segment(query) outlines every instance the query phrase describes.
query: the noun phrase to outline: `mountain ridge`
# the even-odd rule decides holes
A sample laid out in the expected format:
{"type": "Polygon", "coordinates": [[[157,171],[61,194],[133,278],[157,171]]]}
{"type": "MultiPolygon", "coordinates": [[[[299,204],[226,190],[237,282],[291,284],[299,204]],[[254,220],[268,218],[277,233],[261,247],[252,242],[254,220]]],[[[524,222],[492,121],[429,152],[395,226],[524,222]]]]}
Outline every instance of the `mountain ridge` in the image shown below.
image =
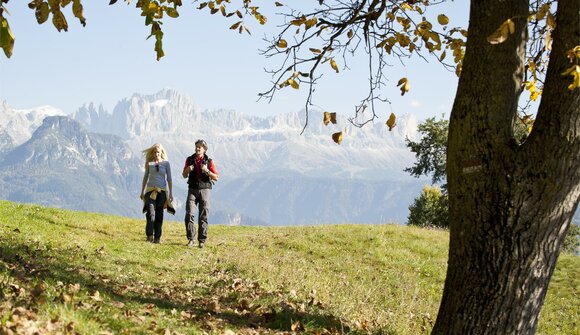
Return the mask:
{"type": "MultiPolygon", "coordinates": [[[[76,129],[64,137],[69,143],[65,145],[47,141],[52,146],[47,147],[36,141],[35,159],[45,159],[49,151],[64,152],[79,143],[107,147],[106,142],[96,140],[101,136],[112,136],[119,147],[126,146],[132,151],[130,155],[120,151],[103,160],[112,160],[120,167],[122,160],[131,159],[131,181],[114,187],[122,188],[128,203],[134,203],[138,196],[142,174],[142,150],[157,142],[162,143],[167,150],[173,169],[174,191],[178,213],[175,219],[182,220],[187,185],[180,175],[185,158],[193,153],[193,144],[197,138],[204,138],[209,144],[208,153],[216,162],[221,176],[212,193],[214,198],[210,222],[220,221],[233,224],[269,224],[278,225],[350,222],[359,223],[377,223],[391,220],[404,223],[408,205],[426,183],[425,179],[412,178],[402,170],[413,164],[414,158],[405,145],[404,139],[416,136],[417,119],[411,115],[400,116],[392,132],[385,125],[378,122],[359,129],[351,125],[345,117],[338,115],[336,125],[323,126],[321,111],[314,111],[309,114],[309,124],[301,136],[305,120],[303,111],[285,113],[267,117],[247,116],[232,110],[221,109],[201,111],[190,98],[177,91],[165,89],[151,95],[135,94],[119,101],[112,113],[93,103],[84,105],[68,117],[76,121],[60,130],[56,125],[40,127],[36,131],[65,133],[71,127],[76,129]],[[344,131],[344,140],[340,146],[331,141],[331,134],[337,131],[344,131]],[[82,142],[88,135],[93,141],[82,142]]],[[[16,148],[4,155],[4,165],[14,161],[17,157],[30,156],[33,150],[23,151],[16,148]]],[[[105,166],[112,170],[111,165],[95,160],[93,173],[115,179],[103,170],[105,166]]],[[[75,147],[87,161],[92,153],[100,149],[75,147]]],[[[135,209],[128,216],[141,216],[139,205],[132,205],[135,209]]],[[[34,184],[31,171],[28,182],[34,184]]],[[[59,119],[62,125],[66,125],[65,119],[59,119]]],[[[64,161],[66,155],[57,157],[64,161]]]]}

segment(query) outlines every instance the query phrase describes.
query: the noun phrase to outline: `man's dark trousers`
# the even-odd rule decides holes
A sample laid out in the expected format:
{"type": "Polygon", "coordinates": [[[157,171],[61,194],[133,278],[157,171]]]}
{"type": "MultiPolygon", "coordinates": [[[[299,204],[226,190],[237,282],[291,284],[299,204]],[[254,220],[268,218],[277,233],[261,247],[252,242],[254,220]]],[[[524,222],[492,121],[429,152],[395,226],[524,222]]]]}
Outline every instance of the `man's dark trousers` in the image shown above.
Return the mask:
{"type": "Polygon", "coordinates": [[[198,242],[204,243],[207,238],[208,230],[208,218],[210,207],[210,189],[201,189],[189,188],[186,203],[186,210],[185,221],[187,240],[192,240],[196,237],[195,220],[195,213],[196,205],[199,206],[198,229],[198,242]]]}

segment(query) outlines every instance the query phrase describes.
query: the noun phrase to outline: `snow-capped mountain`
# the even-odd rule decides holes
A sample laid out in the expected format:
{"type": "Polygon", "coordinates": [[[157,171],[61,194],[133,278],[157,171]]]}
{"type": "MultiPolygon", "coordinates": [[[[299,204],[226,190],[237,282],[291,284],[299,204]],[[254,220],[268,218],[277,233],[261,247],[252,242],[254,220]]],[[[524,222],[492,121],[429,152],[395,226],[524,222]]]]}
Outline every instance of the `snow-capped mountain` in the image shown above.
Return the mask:
{"type": "MultiPolygon", "coordinates": [[[[322,125],[322,112],[311,112],[304,134],[305,116],[303,112],[282,113],[268,117],[247,116],[231,110],[201,111],[187,95],[167,89],[151,95],[136,94],[120,101],[110,114],[101,106],[87,104],[71,115],[77,122],[64,118],[49,118],[34,134],[29,141],[6,153],[2,166],[17,167],[30,174],[28,180],[34,188],[34,170],[25,170],[26,164],[46,163],[48,175],[59,169],[45,162],[56,161],[59,168],[71,166],[91,166],[91,174],[100,178],[117,180],[128,178],[120,192],[130,205],[138,198],[143,161],[142,150],[158,142],[167,149],[174,176],[174,191],[178,213],[175,219],[181,221],[187,184],[180,174],[186,157],[193,153],[194,141],[203,137],[209,144],[208,154],[216,163],[221,176],[212,193],[212,222],[236,224],[271,224],[280,225],[351,222],[377,223],[390,221],[405,222],[409,204],[428,180],[411,178],[403,169],[413,164],[414,158],[405,145],[404,138],[416,138],[417,120],[413,115],[399,116],[396,127],[391,131],[381,122],[361,128],[354,127],[343,117],[338,117],[337,124],[322,125]],[[343,142],[339,146],[330,139],[333,132],[344,131],[343,142]],[[113,139],[111,143],[105,143],[106,134],[113,139]],[[124,171],[115,179],[114,171],[124,171]]],[[[139,205],[133,205],[131,213],[112,208],[103,210],[112,213],[135,216],[141,216],[139,205]]],[[[75,189],[68,183],[64,183],[59,192],[75,189]]],[[[101,195],[107,194],[105,189],[93,185],[101,195]]],[[[87,177],[74,180],[79,187],[87,177]]],[[[91,210],[80,205],[67,208],[91,210]]],[[[23,195],[18,201],[27,201],[23,195]]],[[[1,174],[6,186],[6,176],[1,174]]]]}
{"type": "Polygon", "coordinates": [[[88,133],[79,123],[65,116],[51,116],[45,118],[43,122],[34,132],[29,140],[7,153],[1,162],[0,189],[6,198],[14,201],[38,203],[42,205],[134,216],[141,202],[133,194],[140,184],[141,178],[141,160],[136,158],[128,146],[117,136],[88,133]]]}
{"type": "Polygon", "coordinates": [[[126,139],[137,138],[150,134],[163,133],[184,134],[195,132],[199,125],[201,114],[193,105],[190,98],[173,90],[163,90],[151,96],[143,96],[136,94],[129,98],[125,98],[118,102],[111,114],[105,111],[102,106],[97,107],[93,104],[85,105],[77,110],[72,117],[80,122],[91,131],[114,134],[126,139]]]}
{"type": "Polygon", "coordinates": [[[119,102],[111,114],[90,105],[79,109],[73,117],[85,125],[90,131],[114,134],[125,138],[134,151],[138,152],[156,142],[162,143],[170,153],[170,157],[180,162],[193,152],[193,144],[197,138],[204,138],[210,145],[209,153],[220,163],[220,172],[229,177],[238,177],[259,172],[262,176],[277,175],[282,172],[292,172],[317,177],[361,178],[367,180],[394,180],[406,175],[401,168],[411,165],[414,159],[404,144],[404,138],[416,138],[417,119],[412,115],[402,116],[392,132],[382,123],[360,128],[354,127],[343,117],[338,117],[337,125],[323,126],[321,112],[311,112],[309,123],[301,136],[305,123],[303,112],[284,113],[269,117],[246,116],[231,110],[199,111],[187,96],[172,90],[163,90],[153,95],[135,95],[119,102]],[[340,146],[331,141],[331,134],[346,129],[344,140],[340,146]]]}
{"type": "Polygon", "coordinates": [[[5,100],[0,103],[0,152],[8,150],[23,143],[30,138],[34,130],[40,126],[45,118],[49,116],[62,115],[66,115],[61,110],[50,106],[45,106],[32,109],[12,109],[5,100]]]}

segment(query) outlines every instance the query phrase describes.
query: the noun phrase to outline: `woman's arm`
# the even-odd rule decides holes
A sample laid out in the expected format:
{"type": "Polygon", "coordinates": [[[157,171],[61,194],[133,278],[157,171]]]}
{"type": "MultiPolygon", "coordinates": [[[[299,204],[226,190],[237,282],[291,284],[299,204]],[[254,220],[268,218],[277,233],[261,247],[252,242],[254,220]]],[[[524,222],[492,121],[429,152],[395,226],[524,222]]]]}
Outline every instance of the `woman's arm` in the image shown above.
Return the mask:
{"type": "Polygon", "coordinates": [[[149,170],[149,165],[147,162],[145,165],[145,169],[144,178],[143,176],[141,191],[140,198],[143,199],[144,197],[145,188],[148,180],[149,170]]]}
{"type": "Polygon", "coordinates": [[[171,202],[173,201],[172,182],[171,167],[169,162],[167,160],[166,173],[166,178],[168,186],[169,194],[169,201],[171,202]]]}

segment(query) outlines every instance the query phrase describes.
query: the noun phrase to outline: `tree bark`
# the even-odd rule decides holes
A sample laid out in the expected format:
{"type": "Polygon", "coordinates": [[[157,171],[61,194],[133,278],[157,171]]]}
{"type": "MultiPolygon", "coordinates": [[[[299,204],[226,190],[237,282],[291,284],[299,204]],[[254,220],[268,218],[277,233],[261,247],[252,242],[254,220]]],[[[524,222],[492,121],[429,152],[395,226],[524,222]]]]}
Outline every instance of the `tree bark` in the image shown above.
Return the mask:
{"type": "Polygon", "coordinates": [[[580,2],[576,0],[560,0],[558,4],[557,24],[542,98],[533,130],[526,142],[520,145],[514,140],[512,126],[517,114],[517,104],[522,89],[529,0],[472,0],[471,4],[469,33],[463,69],[450,119],[447,163],[450,210],[450,245],[447,275],[441,305],[432,334],[534,334],[540,312],[565,234],[580,200],[580,89],[568,90],[571,78],[560,74],[571,65],[565,54],[580,42],[580,2]],[[503,44],[492,45],[485,40],[509,17],[515,22],[516,30],[503,44]]]}

